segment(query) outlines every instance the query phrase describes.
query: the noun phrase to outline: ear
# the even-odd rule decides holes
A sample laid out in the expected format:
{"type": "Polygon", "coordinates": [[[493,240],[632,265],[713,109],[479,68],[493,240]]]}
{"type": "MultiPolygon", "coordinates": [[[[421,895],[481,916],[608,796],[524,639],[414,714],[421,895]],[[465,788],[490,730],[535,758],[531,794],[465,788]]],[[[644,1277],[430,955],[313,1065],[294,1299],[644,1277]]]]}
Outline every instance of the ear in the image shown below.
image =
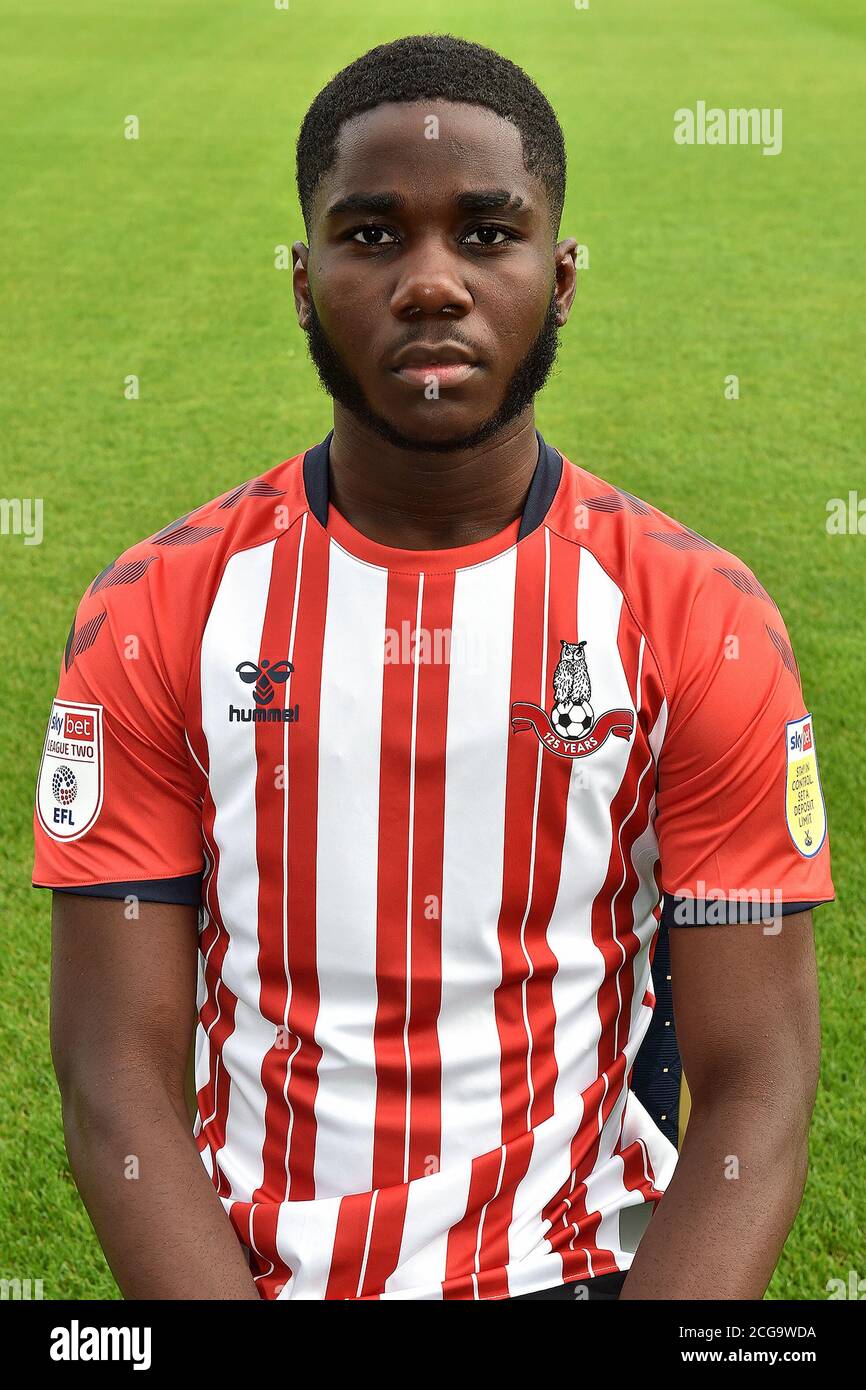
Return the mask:
{"type": "Polygon", "coordinates": [[[561,639],[561,647],[565,648],[566,643],[564,639],[561,639]]]}

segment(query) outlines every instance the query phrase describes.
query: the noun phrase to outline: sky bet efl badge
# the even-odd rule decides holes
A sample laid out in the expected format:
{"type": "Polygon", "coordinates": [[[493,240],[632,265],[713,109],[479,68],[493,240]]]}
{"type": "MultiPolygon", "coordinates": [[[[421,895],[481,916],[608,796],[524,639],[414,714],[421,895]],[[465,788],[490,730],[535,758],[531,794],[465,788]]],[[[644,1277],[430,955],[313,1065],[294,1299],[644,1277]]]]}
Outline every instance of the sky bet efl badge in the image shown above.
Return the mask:
{"type": "Polygon", "coordinates": [[[820,782],[811,714],[806,714],[802,718],[786,723],[786,745],[787,759],[786,782],[786,816],[789,832],[796,848],[804,857],[813,857],[821,849],[826,833],[826,813],[820,782]]]}
{"type": "Polygon", "coordinates": [[[59,700],[54,700],[44,747],[37,788],[37,812],[43,828],[55,840],[74,840],[84,834],[96,821],[103,799],[103,706],[59,700]]]}

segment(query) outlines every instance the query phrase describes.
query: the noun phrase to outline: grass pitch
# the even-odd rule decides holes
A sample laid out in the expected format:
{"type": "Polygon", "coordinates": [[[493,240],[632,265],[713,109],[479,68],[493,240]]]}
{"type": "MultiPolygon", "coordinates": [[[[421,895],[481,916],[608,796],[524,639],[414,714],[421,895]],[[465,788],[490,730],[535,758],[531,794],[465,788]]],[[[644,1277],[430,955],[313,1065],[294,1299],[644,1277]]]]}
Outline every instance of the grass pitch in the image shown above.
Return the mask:
{"type": "Polygon", "coordinates": [[[43,543],[0,535],[3,584],[0,689],[4,715],[0,823],[7,864],[3,887],[1,1276],[41,1279],[47,1298],[110,1298],[118,1296],[68,1172],[47,1039],[49,895],[30,888],[32,791],[58,665],[77,600],[93,576],[126,547],[200,503],[322,438],[331,420],[294,319],[289,272],[274,269],[275,248],[304,234],[293,188],[293,138],[310,99],[336,70],[374,44],[415,31],[451,32],[495,47],[525,67],[550,96],[567,134],[570,188],[562,228],[590,250],[555,375],[538,404],[538,427],[570,457],[740,554],[778,601],[789,626],[816,726],[833,849],[837,904],[815,912],[823,996],[824,1056],[807,1195],[770,1289],[771,1298],[825,1298],[827,1281],[862,1267],[864,1145],[860,1102],[864,1057],[864,699],[863,610],[866,537],[827,534],[827,503],[863,483],[863,274],[856,210],[862,206],[864,16],[854,0],[730,0],[723,6],[684,0],[594,0],[582,11],[566,0],[440,0],[436,7],[396,0],[293,0],[286,11],[265,0],[129,0],[0,2],[5,54],[0,109],[7,341],[0,381],[4,497],[44,498],[43,543]],[[702,100],[709,106],[783,108],[783,152],[769,158],[756,147],[676,146],[673,112],[702,100]],[[124,399],[124,378],[139,376],[140,399],[124,399]],[[725,378],[739,377],[739,400],[725,399],[725,378]],[[138,117],[139,139],[124,139],[126,117],[138,117]]]}

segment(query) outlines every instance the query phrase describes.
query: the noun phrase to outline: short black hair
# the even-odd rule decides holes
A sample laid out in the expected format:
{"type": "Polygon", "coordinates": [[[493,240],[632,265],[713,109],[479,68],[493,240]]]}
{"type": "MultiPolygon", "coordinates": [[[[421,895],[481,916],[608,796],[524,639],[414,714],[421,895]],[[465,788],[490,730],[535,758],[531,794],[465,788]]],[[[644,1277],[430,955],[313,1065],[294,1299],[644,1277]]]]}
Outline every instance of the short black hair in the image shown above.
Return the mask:
{"type": "Polygon", "coordinates": [[[526,169],[541,179],[549,198],[554,234],[558,231],[565,195],[566,158],[563,134],[551,104],[523,69],[490,48],[447,34],[411,35],[371,49],[335,75],[312,101],[301,126],[296,149],[298,192],[307,233],[316,186],[335,161],[340,128],[349,118],[388,102],[409,102],[427,98],[483,105],[511,122],[521,134],[526,169]]]}

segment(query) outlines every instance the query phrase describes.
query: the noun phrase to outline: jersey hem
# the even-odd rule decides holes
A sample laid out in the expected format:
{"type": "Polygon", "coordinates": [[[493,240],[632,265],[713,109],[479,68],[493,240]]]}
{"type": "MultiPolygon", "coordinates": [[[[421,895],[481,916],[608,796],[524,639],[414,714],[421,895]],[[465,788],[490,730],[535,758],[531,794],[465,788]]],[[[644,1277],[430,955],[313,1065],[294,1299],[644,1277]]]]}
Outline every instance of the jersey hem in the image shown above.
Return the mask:
{"type": "Polygon", "coordinates": [[[618,1273],[627,1274],[631,1266],[631,1259],[621,1265],[606,1263],[591,1275],[579,1275],[567,1279],[560,1277],[550,1282],[546,1282],[525,1289],[521,1288],[519,1293],[509,1293],[505,1295],[498,1295],[474,1301],[507,1301],[527,1294],[542,1292],[552,1288],[582,1284],[591,1284],[595,1279],[618,1273]]]}

